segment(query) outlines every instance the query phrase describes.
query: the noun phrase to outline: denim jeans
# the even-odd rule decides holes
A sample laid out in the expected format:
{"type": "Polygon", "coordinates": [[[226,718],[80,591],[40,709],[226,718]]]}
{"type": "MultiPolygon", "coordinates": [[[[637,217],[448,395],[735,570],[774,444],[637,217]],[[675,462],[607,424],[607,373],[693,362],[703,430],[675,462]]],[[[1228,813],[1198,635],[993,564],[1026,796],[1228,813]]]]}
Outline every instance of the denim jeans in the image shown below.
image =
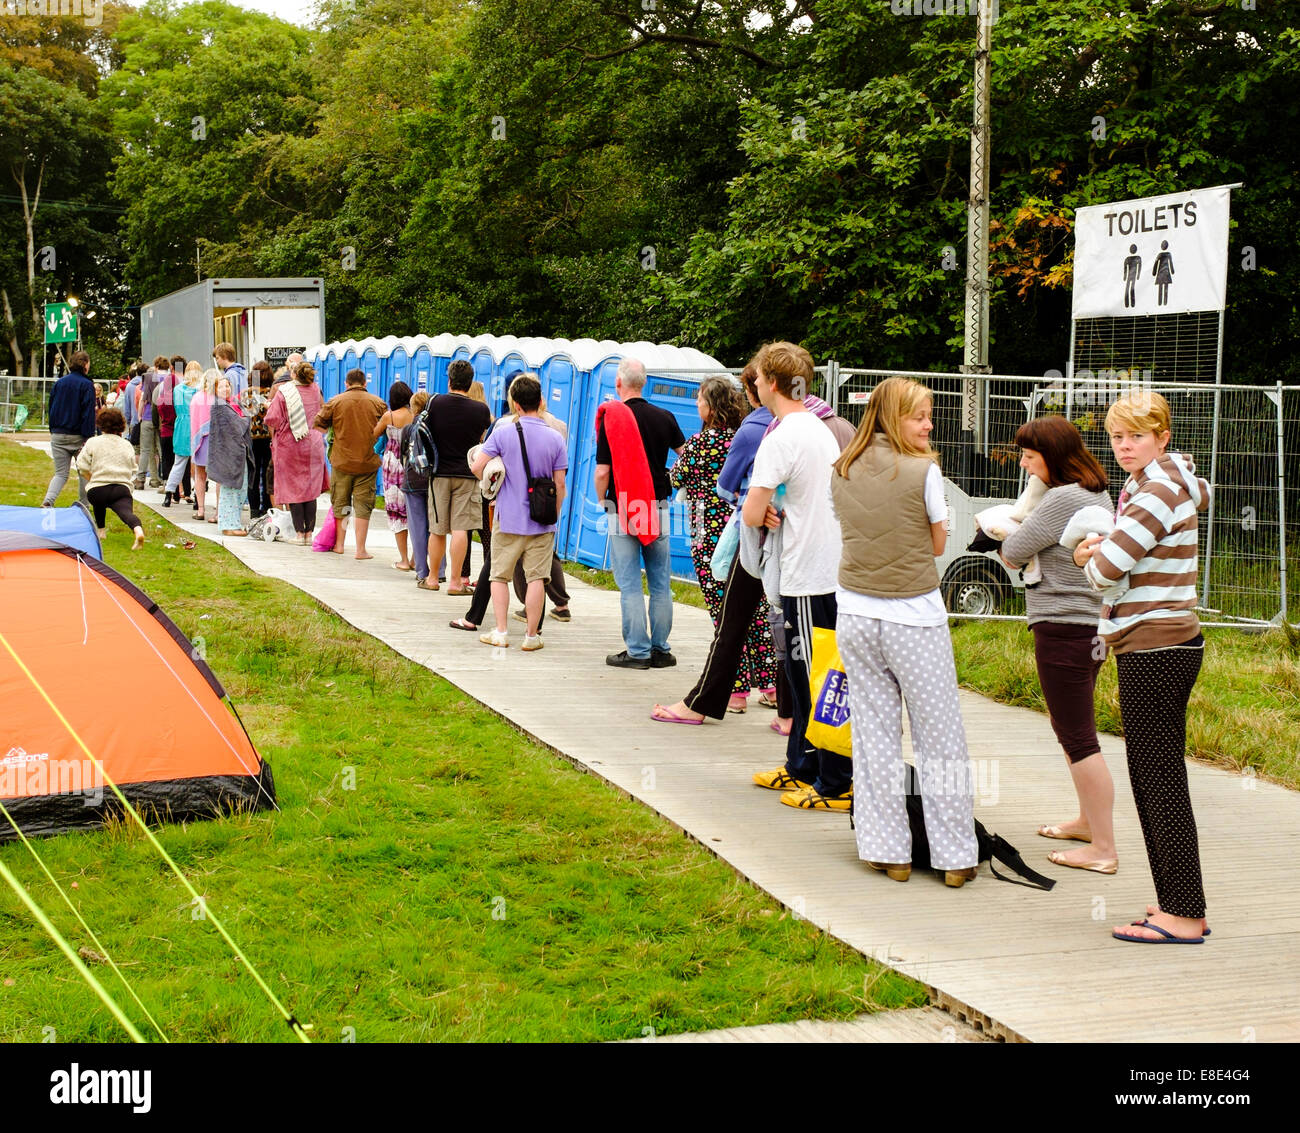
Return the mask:
{"type": "Polygon", "coordinates": [[[660,501],[660,536],[652,543],[644,547],[637,537],[623,534],[617,530],[617,519],[611,516],[609,533],[611,566],[620,594],[623,639],[629,656],[649,660],[652,651],[668,653],[673,616],[670,551],[670,518],[666,502],[660,501]],[[649,630],[647,634],[647,611],[641,585],[641,571],[643,562],[649,593],[649,630]]]}
{"type": "Polygon", "coordinates": [[[429,567],[427,559],[429,531],[429,522],[427,506],[427,492],[421,491],[417,492],[403,491],[406,503],[410,553],[418,580],[428,577],[429,567]]]}
{"type": "MultiPolygon", "coordinates": [[[[54,464],[54,474],[47,488],[43,506],[54,506],[68,479],[72,463],[87,440],[78,434],[68,434],[53,432],[51,436],[51,452],[54,464]]],[[[77,479],[80,501],[84,504],[88,504],[85,487],[86,481],[74,472],[77,479]]]]}

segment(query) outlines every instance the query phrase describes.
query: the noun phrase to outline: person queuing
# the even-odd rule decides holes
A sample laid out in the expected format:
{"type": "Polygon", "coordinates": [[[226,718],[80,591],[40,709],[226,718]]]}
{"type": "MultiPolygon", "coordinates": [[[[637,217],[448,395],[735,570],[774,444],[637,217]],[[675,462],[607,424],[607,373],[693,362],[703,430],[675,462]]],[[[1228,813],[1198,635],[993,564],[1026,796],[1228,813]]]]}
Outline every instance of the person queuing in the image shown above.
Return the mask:
{"type": "Polygon", "coordinates": [[[399,380],[390,385],[387,409],[374,427],[372,441],[377,443],[384,437],[381,460],[386,518],[390,532],[394,534],[399,553],[399,560],[393,564],[395,569],[408,572],[415,568],[408,551],[408,519],[407,494],[404,490],[404,473],[402,455],[402,432],[414,420],[410,406],[412,395],[409,385],[399,380]]]}
{"type": "Polygon", "coordinates": [[[265,360],[254,364],[249,384],[240,399],[243,413],[249,421],[253,468],[248,490],[250,518],[255,519],[265,515],[271,506],[272,492],[271,432],[264,421],[270,401],[273,378],[271,367],[265,360]]]}
{"type": "Polygon", "coordinates": [[[935,561],[946,546],[948,513],[937,456],[930,447],[932,396],[924,386],[909,379],[889,377],[874,387],[855,438],[836,462],[830,484],[843,547],[838,569],[836,636],[849,687],[855,831],[859,858],[896,881],[909,880],[912,844],[903,784],[902,705],[906,701],[932,866],[944,872],[946,885],[959,888],[977,875],[978,851],[973,815],[973,793],[950,634],[935,561]]]}
{"type": "Polygon", "coordinates": [[[159,468],[159,477],[164,483],[159,492],[166,498],[167,492],[166,483],[170,481],[171,470],[175,462],[175,396],[177,388],[182,384],[186,360],[183,356],[175,355],[169,360],[169,368],[162,378],[156,395],[158,444],[160,449],[159,468]]]}
{"type": "Polygon", "coordinates": [[[163,507],[170,507],[176,500],[188,496],[185,486],[188,481],[192,446],[191,417],[190,408],[192,401],[202,382],[202,369],[197,360],[190,360],[185,366],[181,383],[173,388],[173,406],[174,416],[172,436],[173,461],[164,492],[163,507]]]}
{"type": "Polygon", "coordinates": [[[624,650],[606,657],[609,666],[646,670],[677,665],[669,643],[673,619],[671,581],[668,452],[679,456],[686,442],[673,414],[646,401],[643,394],[647,371],[638,359],[624,358],[618,364],[615,385],[617,400],[603,403],[597,410],[595,490],[607,513],[611,567],[620,596],[624,650]],[[643,565],[648,589],[648,615],[641,582],[643,565]]]}
{"type": "MultiPolygon", "coordinates": [[[[743,569],[739,554],[733,556],[722,590],[719,615],[705,665],[694,687],[683,699],[670,706],[655,705],[651,717],[660,722],[698,724],[706,718],[722,719],[743,669],[747,668],[754,687],[764,688],[765,703],[776,697],[779,716],[772,729],[788,737],[793,711],[787,680],[777,668],[776,640],[768,618],[769,605],[760,579],[743,569]],[[770,692],[765,680],[776,686],[770,692]]],[[[760,402],[754,384],[756,369],[752,359],[740,374],[740,381],[752,409],[737,428],[715,487],[718,495],[739,510],[747,493],[757,448],[775,419],[760,402]]]]}
{"type": "Polygon", "coordinates": [[[218,486],[217,523],[224,536],[239,537],[248,535],[242,517],[252,466],[252,456],[249,419],[238,412],[236,399],[229,379],[223,374],[215,382],[215,399],[211,413],[207,474],[218,486]]]}
{"type": "Polygon", "coordinates": [[[323,429],[313,428],[312,423],[325,403],[317,383],[314,369],[309,363],[301,362],[295,367],[293,380],[277,387],[264,419],[271,432],[276,501],[282,507],[287,506],[293,519],[296,545],[310,546],[316,523],[317,500],[322,493],[330,491],[330,481],[326,458],[323,429]]]}
{"type": "MultiPolygon", "coordinates": [[[[447,554],[448,594],[468,596],[471,592],[468,575],[464,571],[469,549],[468,532],[483,527],[483,507],[477,479],[471,474],[467,459],[468,450],[482,441],[491,422],[492,413],[486,404],[472,397],[473,367],[467,360],[459,359],[450,363],[448,370],[449,393],[432,398],[427,409],[427,418],[438,454],[438,466],[431,480],[429,557],[431,565],[440,563],[447,554]]],[[[428,588],[439,589],[436,578],[428,588]]]]}
{"type": "Polygon", "coordinates": [[[331,489],[331,504],[336,524],[334,553],[343,555],[349,514],[355,526],[355,556],[359,561],[372,558],[366,547],[370,519],[376,497],[375,482],[381,459],[373,447],[374,430],[387,409],[383,401],[366,390],[366,376],[363,370],[354,369],[345,374],[345,390],[327,402],[316,415],[314,423],[318,429],[334,429],[329,461],[334,474],[331,489]]]}
{"type": "Polygon", "coordinates": [[[158,429],[160,416],[157,393],[161,390],[162,383],[170,374],[170,360],[164,355],[155,356],[152,365],[145,371],[136,395],[137,413],[140,426],[139,453],[139,462],[134,483],[137,489],[145,487],[146,481],[150,487],[163,487],[160,477],[160,451],[158,429]]]}
{"type": "MultiPolygon", "coordinates": [[[[49,416],[54,473],[46,490],[42,506],[53,507],[68,479],[70,467],[83,447],[96,432],[95,390],[93,381],[89,378],[90,356],[84,350],[71,354],[68,372],[56,380],[51,390],[49,416]]],[[[88,502],[85,484],[78,478],[79,498],[84,505],[88,502]]]]}
{"type": "Polygon", "coordinates": [[[1207,508],[1211,491],[1186,455],[1167,451],[1173,430],[1169,403],[1156,392],[1140,391],[1118,399],[1107,412],[1105,423],[1116,461],[1128,476],[1119,500],[1115,529],[1110,535],[1086,538],[1075,548],[1074,559],[1091,585],[1113,598],[1103,607],[1098,630],[1116,659],[1120,706],[1130,780],[1158,899],[1145,918],[1111,930],[1117,940],[1142,943],[1202,943],[1208,930],[1196,823],[1191,804],[1185,760],[1187,705],[1202,664],[1204,641],[1197,616],[1198,512],[1207,508]]]}
{"type": "Polygon", "coordinates": [[[814,627],[836,628],[836,565],[840,556],[841,534],[830,505],[831,466],[841,453],[834,434],[804,402],[814,376],[813,360],[804,348],[786,341],[765,345],[755,358],[757,394],[779,423],[760,443],[741,517],[746,525],[780,531],[780,592],[787,634],[786,670],[793,697],[793,718],[784,766],[754,775],[756,785],[782,791],[781,802],[805,810],[849,811],[852,804],[852,765],[847,757],[808,743],[805,733],[811,709],[810,670],[814,627]],[[778,489],[782,489],[782,507],[774,506],[778,489]]]}
{"type": "Polygon", "coordinates": [[[106,513],[111,509],[134,534],[133,550],[138,550],[144,545],[145,537],[143,526],[133,509],[132,486],[137,467],[134,449],[124,437],[125,417],[116,408],[102,408],[96,415],[96,424],[100,434],[89,438],[74,459],[77,472],[94,515],[96,527],[101,540],[105,537],[106,513]]]}
{"type": "Polygon", "coordinates": [[[427,589],[429,572],[428,547],[429,532],[428,491],[429,481],[427,475],[405,467],[405,463],[419,419],[426,409],[429,399],[427,391],[421,390],[412,395],[409,406],[411,421],[401,429],[400,446],[400,458],[404,461],[402,490],[405,498],[411,560],[417,585],[420,589],[427,589]]]}
{"type": "Polygon", "coordinates": [[[1043,579],[1025,590],[1028,628],[1033,633],[1036,667],[1054,732],[1065,754],[1080,806],[1076,818],[1038,827],[1040,836],[1091,843],[1090,847],[1049,853],[1052,863],[1107,874],[1116,873],[1118,861],[1113,828],[1114,786],[1097,738],[1094,698],[1097,676],[1104,658],[1096,646],[1101,600],[1060,540],[1074,513],[1088,506],[1112,507],[1104,471],[1085,445],[1077,427],[1061,416],[1044,416],[1021,425],[1014,442],[1021,448],[1021,467],[1047,484],[1048,491],[1022,524],[1004,540],[1001,555],[1013,570],[1037,556],[1043,579]]]}
{"type": "Polygon", "coordinates": [[[562,436],[540,419],[541,386],[536,377],[524,373],[512,381],[507,395],[517,416],[513,427],[495,431],[482,447],[470,470],[478,478],[492,457],[500,457],[506,472],[497,496],[491,542],[491,587],[496,629],[480,636],[481,642],[497,647],[508,646],[509,587],[517,563],[522,562],[527,584],[525,603],[528,618],[526,634],[520,648],[528,652],[541,649],[540,621],[545,579],[549,577],[554,547],[556,521],[564,499],[567,447],[562,436]],[[555,494],[551,515],[540,515],[539,494],[544,480],[553,482],[555,494]]]}

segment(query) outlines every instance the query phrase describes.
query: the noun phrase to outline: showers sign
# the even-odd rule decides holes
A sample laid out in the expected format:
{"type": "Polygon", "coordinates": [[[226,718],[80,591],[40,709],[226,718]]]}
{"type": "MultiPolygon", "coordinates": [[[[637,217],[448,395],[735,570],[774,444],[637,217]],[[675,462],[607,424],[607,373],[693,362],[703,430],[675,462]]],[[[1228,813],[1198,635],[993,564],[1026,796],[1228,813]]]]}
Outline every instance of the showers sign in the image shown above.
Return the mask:
{"type": "Polygon", "coordinates": [[[1183,313],[1224,309],[1228,252],[1229,187],[1221,187],[1086,207],[1077,210],[1072,315],[1074,319],[1183,313]]]}

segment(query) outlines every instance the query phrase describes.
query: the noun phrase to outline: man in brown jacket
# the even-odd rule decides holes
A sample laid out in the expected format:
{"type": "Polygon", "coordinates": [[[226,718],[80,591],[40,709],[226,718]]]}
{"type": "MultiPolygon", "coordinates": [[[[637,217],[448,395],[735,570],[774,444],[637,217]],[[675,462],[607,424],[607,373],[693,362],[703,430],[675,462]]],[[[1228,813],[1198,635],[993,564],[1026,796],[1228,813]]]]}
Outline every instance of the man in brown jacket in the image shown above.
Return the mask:
{"type": "Polygon", "coordinates": [[[376,426],[387,409],[386,402],[366,391],[366,376],[363,370],[353,369],[346,374],[344,392],[329,400],[317,414],[314,426],[323,429],[333,428],[333,442],[330,450],[332,511],[336,521],[335,553],[343,554],[348,514],[354,515],[356,531],[356,558],[360,560],[373,558],[365,549],[369,520],[376,498],[376,475],[382,458],[374,452],[372,437],[376,426]]]}

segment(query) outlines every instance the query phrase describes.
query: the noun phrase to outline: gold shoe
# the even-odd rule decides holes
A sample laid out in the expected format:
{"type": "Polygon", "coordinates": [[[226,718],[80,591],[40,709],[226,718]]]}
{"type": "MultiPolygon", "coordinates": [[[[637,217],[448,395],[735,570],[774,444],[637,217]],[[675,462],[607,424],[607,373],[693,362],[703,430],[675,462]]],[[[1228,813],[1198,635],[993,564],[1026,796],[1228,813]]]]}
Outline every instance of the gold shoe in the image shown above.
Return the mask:
{"type": "Polygon", "coordinates": [[[1052,852],[1047,855],[1048,860],[1054,864],[1071,868],[1081,869],[1107,875],[1113,875],[1117,873],[1118,859],[1098,860],[1087,862],[1072,862],[1065,859],[1064,852],[1052,852]]]}
{"type": "Polygon", "coordinates": [[[1037,835],[1048,838],[1063,840],[1073,840],[1087,843],[1091,843],[1091,835],[1083,835],[1065,831],[1060,825],[1043,825],[1038,828],[1037,835]]]}
{"type": "Polygon", "coordinates": [[[968,880],[973,882],[976,878],[978,866],[964,869],[944,871],[945,886],[956,888],[961,888],[968,880]]]}
{"type": "Polygon", "coordinates": [[[885,873],[890,879],[900,882],[907,882],[910,876],[911,863],[886,863],[867,861],[866,865],[873,870],[885,873]]]}

